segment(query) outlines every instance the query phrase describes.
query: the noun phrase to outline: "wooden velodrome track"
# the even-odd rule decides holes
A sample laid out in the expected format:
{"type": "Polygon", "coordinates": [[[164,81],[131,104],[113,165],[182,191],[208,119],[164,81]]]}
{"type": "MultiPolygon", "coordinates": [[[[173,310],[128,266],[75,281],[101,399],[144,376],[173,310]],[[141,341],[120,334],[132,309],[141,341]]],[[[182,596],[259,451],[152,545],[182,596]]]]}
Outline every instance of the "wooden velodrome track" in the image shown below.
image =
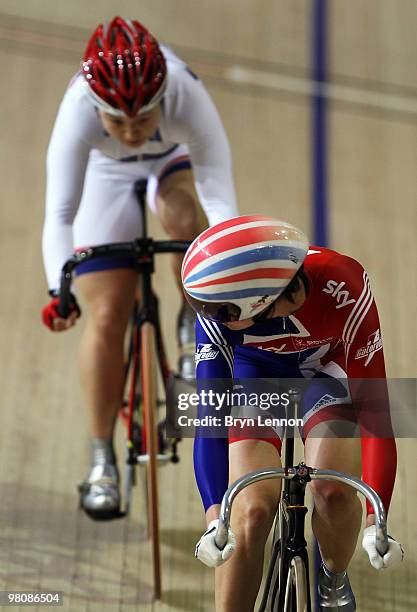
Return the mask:
{"type": "MultiPolygon", "coordinates": [[[[76,355],[82,322],[69,334],[54,336],[41,327],[39,312],[47,297],[40,252],[40,239],[43,216],[45,150],[58,105],[70,76],[75,72],[89,31],[103,18],[119,14],[140,19],[177,50],[204,79],[222,115],[232,146],[241,212],[262,212],[285,218],[310,231],[310,106],[308,72],[310,60],[310,0],[233,1],[143,0],[140,5],[132,0],[66,3],[2,0],[0,18],[1,143],[0,148],[1,197],[0,248],[3,274],[0,307],[1,329],[0,393],[0,590],[59,590],[65,593],[64,609],[72,612],[141,610],[206,612],[213,610],[213,573],[193,559],[193,547],[203,528],[203,516],[193,477],[190,439],[181,444],[182,463],[160,471],[164,602],[152,603],[149,545],[144,538],[144,505],[140,486],[136,491],[132,518],[107,524],[93,523],[78,511],[75,485],[85,474],[88,458],[84,413],[77,380],[76,355]]],[[[380,312],[389,376],[416,377],[416,216],[417,120],[416,43],[417,6],[414,0],[357,0],[347,3],[334,0],[329,18],[331,83],[329,157],[331,246],[358,258],[369,271],[380,312]]],[[[415,440],[399,440],[399,468],[388,530],[406,546],[407,558],[401,568],[380,574],[372,569],[359,546],[349,574],[362,612],[410,612],[417,609],[417,560],[416,477],[413,469],[417,458],[415,440]]],[[[157,266],[165,329],[175,359],[175,332],[172,322],[172,303],[180,301],[170,277],[167,260],[157,266]]],[[[123,456],[121,435],[118,431],[119,456],[123,456]]],[[[161,233],[152,219],[152,232],[161,233]]]]}

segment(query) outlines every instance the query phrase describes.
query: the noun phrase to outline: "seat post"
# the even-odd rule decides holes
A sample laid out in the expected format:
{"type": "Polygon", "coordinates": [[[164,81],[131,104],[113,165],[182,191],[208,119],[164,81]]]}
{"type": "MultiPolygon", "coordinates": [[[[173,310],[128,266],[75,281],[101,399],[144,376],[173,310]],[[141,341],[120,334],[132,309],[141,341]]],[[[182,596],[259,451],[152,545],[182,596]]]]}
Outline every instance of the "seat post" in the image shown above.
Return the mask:
{"type": "Polygon", "coordinates": [[[145,322],[149,322],[154,323],[155,313],[151,285],[151,276],[154,271],[154,258],[153,239],[148,237],[148,232],[146,208],[147,179],[140,179],[135,182],[134,187],[134,191],[141,211],[142,221],[142,237],[135,241],[137,252],[139,266],[141,290],[141,303],[139,324],[141,325],[145,322]]]}
{"type": "Polygon", "coordinates": [[[142,221],[142,238],[146,238],[148,235],[147,219],[146,210],[146,203],[147,183],[147,179],[138,179],[134,184],[134,191],[141,211],[142,221]]]}

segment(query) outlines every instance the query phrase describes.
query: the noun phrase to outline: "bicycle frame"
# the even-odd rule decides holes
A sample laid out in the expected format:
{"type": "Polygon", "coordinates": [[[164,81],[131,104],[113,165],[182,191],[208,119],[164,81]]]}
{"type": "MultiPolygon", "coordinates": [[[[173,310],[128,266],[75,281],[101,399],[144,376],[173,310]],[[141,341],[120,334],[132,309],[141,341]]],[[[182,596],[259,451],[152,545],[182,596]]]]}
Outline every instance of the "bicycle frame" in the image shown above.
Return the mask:
{"type": "MultiPolygon", "coordinates": [[[[285,481],[279,507],[279,539],[274,539],[272,555],[264,592],[259,612],[272,611],[287,611],[290,569],[293,561],[298,558],[303,561],[306,573],[305,598],[305,606],[302,611],[311,612],[311,604],[309,588],[308,557],[304,535],[304,527],[307,510],[304,504],[305,488],[310,480],[331,480],[344,483],[354,488],[368,499],[373,506],[376,522],[376,547],[382,556],[388,550],[388,542],[385,510],[380,498],[374,490],[359,479],[338,471],[313,468],[306,465],[302,462],[293,467],[294,437],[286,437],[284,467],[257,470],[242,477],[230,486],[223,497],[220,511],[219,522],[215,536],[215,542],[219,549],[223,549],[227,542],[232,507],[234,499],[245,488],[258,481],[281,478],[285,481]],[[272,585],[274,575],[279,577],[272,585]],[[279,556],[279,568],[275,565],[279,556]]],[[[293,418],[301,397],[297,390],[291,390],[289,408],[287,413],[288,419],[293,418]]]]}
{"type": "MultiPolygon", "coordinates": [[[[305,612],[311,612],[311,601],[309,583],[309,570],[308,557],[304,532],[306,515],[308,510],[304,503],[305,497],[305,488],[309,479],[308,474],[303,475],[297,474],[292,480],[285,480],[279,506],[279,512],[275,526],[271,559],[263,596],[259,612],[264,612],[268,610],[286,610],[290,594],[290,574],[293,563],[300,559],[305,570],[305,612]],[[277,529],[279,534],[278,539],[276,535],[277,529]]],[[[288,427],[291,431],[291,436],[286,435],[285,444],[284,469],[293,465],[294,459],[294,444],[293,427],[288,427]]],[[[287,408],[287,420],[293,419],[298,412],[299,394],[290,389],[290,402],[287,408]]]]}
{"type": "MultiPolygon", "coordinates": [[[[134,345],[132,354],[136,356],[132,365],[134,369],[133,376],[137,375],[139,346],[140,350],[143,418],[146,440],[146,455],[137,457],[134,449],[132,423],[134,398],[130,397],[128,418],[127,467],[130,471],[127,475],[127,480],[131,477],[136,463],[146,463],[148,482],[148,515],[152,537],[154,590],[155,599],[161,599],[161,574],[158,507],[157,467],[158,449],[156,413],[157,408],[156,375],[155,361],[158,353],[161,372],[165,385],[168,371],[158,316],[151,280],[154,269],[155,255],[159,253],[185,253],[190,243],[186,241],[156,241],[148,236],[145,209],[146,181],[136,181],[134,189],[141,209],[143,222],[143,236],[135,241],[96,246],[79,251],[70,258],[63,267],[61,276],[59,314],[64,317],[69,315],[71,298],[70,291],[73,272],[79,264],[97,258],[109,256],[121,257],[131,256],[134,261],[134,267],[140,276],[141,296],[141,304],[134,330],[134,345]]],[[[128,510],[130,500],[126,494],[126,510],[128,510]]],[[[135,378],[130,393],[135,393],[135,378]]]]}

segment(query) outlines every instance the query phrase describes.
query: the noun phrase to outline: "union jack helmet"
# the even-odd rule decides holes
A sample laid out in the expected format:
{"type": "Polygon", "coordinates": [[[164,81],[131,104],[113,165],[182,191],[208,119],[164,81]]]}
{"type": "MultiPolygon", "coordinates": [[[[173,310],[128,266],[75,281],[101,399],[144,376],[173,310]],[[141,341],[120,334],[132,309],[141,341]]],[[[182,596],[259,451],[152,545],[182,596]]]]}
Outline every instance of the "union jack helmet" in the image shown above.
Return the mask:
{"type": "Polygon", "coordinates": [[[215,225],[202,232],[191,244],[185,255],[182,266],[182,280],[187,300],[196,312],[207,318],[220,322],[227,322],[248,319],[260,314],[270,306],[286,288],[301,266],[307,254],[309,246],[307,236],[295,226],[280,220],[264,216],[239,216],[215,225]]]}
{"type": "Polygon", "coordinates": [[[155,107],[163,96],[167,81],[166,61],[157,41],[145,27],[136,20],[125,20],[120,17],[116,17],[109,23],[100,24],[90,38],[84,54],[82,69],[86,82],[86,92],[93,104],[111,115],[134,117],[139,113],[144,113],[155,107]]]}

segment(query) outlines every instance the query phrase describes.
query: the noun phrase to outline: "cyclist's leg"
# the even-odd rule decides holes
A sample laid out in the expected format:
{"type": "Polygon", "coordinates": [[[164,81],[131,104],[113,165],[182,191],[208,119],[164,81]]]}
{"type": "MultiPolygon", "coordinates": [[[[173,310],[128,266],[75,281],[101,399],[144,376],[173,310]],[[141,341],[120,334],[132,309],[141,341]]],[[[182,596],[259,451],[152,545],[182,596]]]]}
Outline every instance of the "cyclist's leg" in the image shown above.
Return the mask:
{"type": "Polygon", "coordinates": [[[81,342],[79,362],[82,388],[89,417],[89,429],[91,440],[91,463],[89,471],[81,489],[81,504],[85,511],[95,518],[110,518],[117,515],[120,507],[119,478],[113,444],[113,431],[118,410],[122,403],[124,375],[123,358],[123,342],[127,324],[133,306],[137,276],[133,269],[116,269],[84,274],[77,279],[77,287],[87,308],[87,319],[81,342]]]}
{"type": "MultiPolygon", "coordinates": [[[[185,145],[181,145],[170,155],[154,164],[148,191],[148,199],[150,208],[157,214],[165,231],[171,239],[182,240],[192,240],[208,226],[206,217],[201,207],[195,186],[194,178],[188,153],[188,149],[185,145]]],[[[174,254],[172,260],[173,270],[182,294],[181,274],[182,254],[174,254]]]]}
{"type": "MultiPolygon", "coordinates": [[[[318,589],[320,610],[353,612],[356,608],[355,598],[346,571],[354,552],[361,524],[362,508],[354,489],[343,484],[330,481],[315,481],[310,482],[314,500],[314,507],[312,519],[312,529],[319,543],[320,551],[324,564],[320,569],[318,577],[318,589]]],[[[323,436],[322,426],[318,425],[310,431],[305,443],[306,462],[311,466],[340,471],[359,477],[361,473],[361,458],[360,439],[354,438],[313,437],[313,435],[323,436]]],[[[328,421],[329,427],[338,427],[338,422],[328,421]]]]}
{"type": "MultiPolygon", "coordinates": [[[[242,491],[237,497],[233,506],[231,525],[237,540],[236,551],[227,563],[216,569],[216,612],[252,612],[260,585],[262,577],[264,549],[268,535],[273,523],[280,494],[280,480],[267,480],[255,484],[242,491]]],[[[251,471],[262,468],[281,465],[278,449],[274,444],[261,439],[244,439],[231,443],[229,449],[229,480],[232,482],[251,471]]]]}
{"type": "MultiPolygon", "coordinates": [[[[355,437],[355,423],[349,420],[352,416],[350,397],[346,385],[335,379],[320,374],[309,386],[304,394],[305,425],[304,430],[306,463],[313,467],[337,470],[359,477],[361,473],[361,448],[360,437],[355,437]]],[[[323,559],[328,569],[337,572],[345,571],[354,552],[361,523],[361,505],[354,488],[333,481],[315,480],[310,484],[314,499],[314,510],[312,520],[312,526],[319,543],[323,559]]]]}
{"type": "MultiPolygon", "coordinates": [[[[112,443],[112,434],[117,411],[121,404],[123,377],[123,339],[133,302],[137,277],[129,261],[108,258],[83,264],[78,268],[76,285],[87,308],[87,319],[81,343],[80,359],[81,381],[88,412],[92,451],[91,469],[87,478],[88,487],[83,490],[82,505],[89,510],[108,512],[118,507],[117,471],[112,443]]],[[[138,164],[120,163],[93,151],[90,158],[85,181],[81,206],[74,224],[74,242],[76,248],[100,244],[132,240],[142,233],[140,211],[133,192],[133,184],[140,171],[145,172],[146,168],[140,168],[138,164]]]]}
{"type": "MultiPolygon", "coordinates": [[[[264,480],[244,489],[237,497],[233,505],[231,525],[237,537],[237,547],[235,552],[227,562],[216,570],[216,612],[231,612],[237,610],[248,612],[253,610],[262,577],[264,549],[278,506],[281,489],[281,480],[264,480]]],[[[274,466],[281,467],[281,446],[280,433],[266,427],[261,428],[255,424],[242,428],[236,427],[229,429],[229,483],[234,482],[238,478],[254,470],[274,466]]],[[[270,385],[268,379],[276,379],[283,373],[272,355],[265,351],[254,352],[251,348],[237,347],[234,356],[234,376],[240,383],[236,401],[238,405],[231,411],[234,416],[255,416],[255,423],[262,410],[246,405],[245,397],[262,392],[277,392],[274,384],[270,385]]]]}
{"type": "MultiPolygon", "coordinates": [[[[150,208],[157,213],[163,228],[171,239],[182,240],[192,240],[207,227],[208,223],[200,204],[196,190],[187,147],[181,144],[171,155],[155,163],[150,177],[148,189],[148,200],[150,208]]],[[[183,254],[172,254],[172,260],[173,272],[180,290],[182,302],[178,317],[177,330],[178,339],[181,352],[179,370],[183,378],[190,379],[194,377],[194,346],[195,342],[194,331],[195,314],[184,297],[181,280],[181,269],[183,254]]]]}
{"type": "MultiPolygon", "coordinates": [[[[314,499],[314,508],[312,520],[312,525],[314,533],[319,542],[323,560],[329,569],[338,572],[345,571],[354,552],[361,524],[362,511],[360,502],[354,489],[343,484],[330,481],[321,481],[315,480],[310,484],[314,499]]],[[[361,458],[360,439],[323,438],[315,437],[314,428],[307,438],[305,444],[305,455],[307,464],[314,467],[341,471],[357,477],[361,476],[361,458]]]]}
{"type": "Polygon", "coordinates": [[[77,279],[76,285],[87,308],[87,320],[81,342],[79,359],[81,382],[89,414],[89,428],[92,438],[111,438],[118,410],[121,406],[122,400],[124,376],[123,355],[123,345],[127,324],[132,311],[138,274],[132,269],[114,269],[80,275],[77,279]]]}
{"type": "MultiPolygon", "coordinates": [[[[83,264],[78,268],[76,285],[87,307],[88,318],[81,345],[80,359],[82,382],[90,418],[90,429],[93,437],[105,437],[111,435],[117,410],[120,406],[122,377],[122,352],[124,335],[132,306],[137,277],[130,262],[110,257],[83,264]]],[[[74,223],[74,238],[75,248],[133,240],[141,234],[142,224],[139,207],[132,188],[139,171],[144,177],[151,167],[143,164],[116,161],[94,151],[90,156],[80,208],[74,223]]]]}

